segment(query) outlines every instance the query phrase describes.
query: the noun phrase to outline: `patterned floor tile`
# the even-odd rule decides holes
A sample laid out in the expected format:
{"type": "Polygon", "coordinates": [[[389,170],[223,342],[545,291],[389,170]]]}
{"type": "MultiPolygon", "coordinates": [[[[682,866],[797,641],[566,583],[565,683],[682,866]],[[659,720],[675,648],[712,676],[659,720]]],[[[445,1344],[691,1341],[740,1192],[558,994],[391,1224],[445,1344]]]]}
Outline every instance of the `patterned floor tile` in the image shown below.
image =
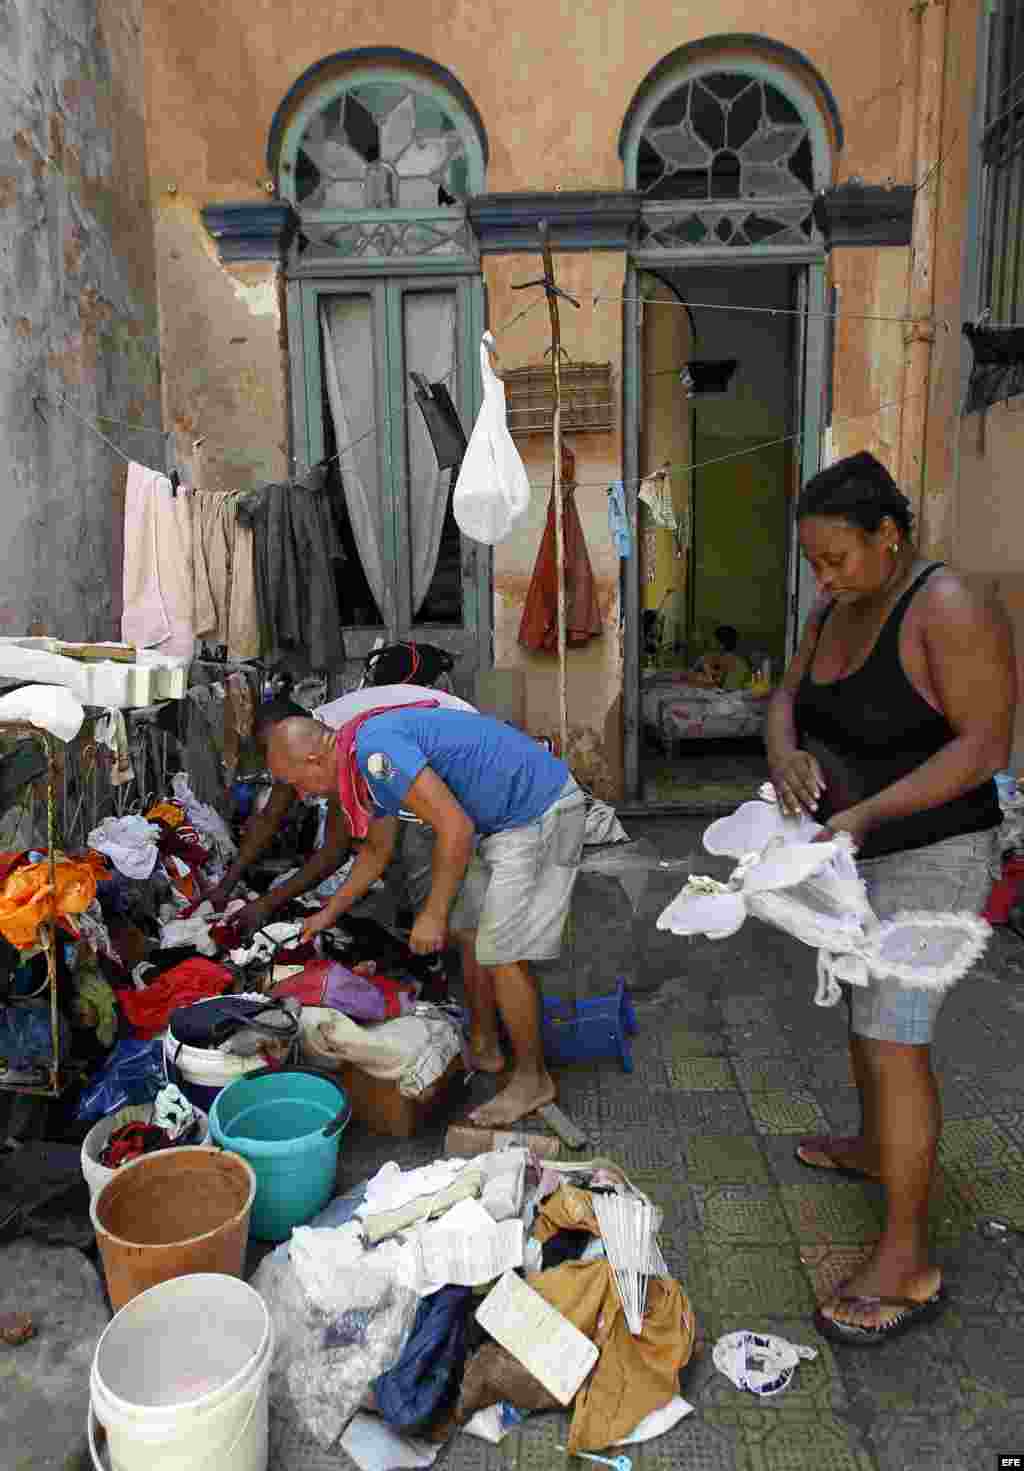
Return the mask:
{"type": "Polygon", "coordinates": [[[992,1114],[989,1091],[974,1079],[961,1076],[947,1076],[939,1079],[941,1101],[945,1130],[953,1120],[970,1119],[992,1114]]]}
{"type": "Polygon", "coordinates": [[[602,1155],[614,1159],[632,1177],[636,1170],[665,1168],[682,1173],[682,1163],[685,1156],[685,1139],[679,1130],[661,1118],[656,1121],[650,1120],[644,1125],[626,1126],[602,1120],[598,1133],[602,1155]]]}
{"type": "Polygon", "coordinates": [[[947,1413],[932,1415],[899,1415],[888,1413],[879,1416],[867,1424],[867,1438],[881,1471],[974,1471],[975,1466],[981,1471],[996,1467],[995,1456],[980,1460],[965,1460],[959,1415],[947,1413]]]}
{"type": "Polygon", "coordinates": [[[827,1126],[825,1118],[816,1102],[809,1095],[780,1091],[771,1091],[750,1094],[750,1109],[756,1126],[760,1132],[768,1134],[792,1133],[801,1134],[814,1134],[826,1132],[827,1126]]]}
{"type": "Polygon", "coordinates": [[[695,1133],[730,1133],[738,1135],[753,1135],[754,1128],[744,1096],[738,1090],[722,1091],[713,1092],[688,1091],[674,1093],[674,1114],[687,1139],[695,1133]]]}
{"type": "Polygon", "coordinates": [[[671,1233],[679,1238],[681,1247],[688,1246],[683,1234],[697,1230],[699,1223],[695,1198],[684,1171],[676,1164],[658,1167],[639,1166],[629,1170],[629,1177],[635,1188],[648,1196],[663,1213],[664,1222],[661,1234],[671,1233]]]}
{"type": "Polygon", "coordinates": [[[833,1084],[823,1087],[819,1086],[811,1090],[827,1120],[829,1132],[839,1137],[855,1136],[860,1133],[861,1119],[861,1105],[858,1091],[854,1087],[833,1084]]]}
{"type": "Polygon", "coordinates": [[[801,1136],[791,1133],[781,1134],[760,1134],[759,1141],[768,1159],[773,1174],[782,1184],[833,1183],[836,1177],[825,1171],[812,1169],[796,1159],[796,1152],[801,1136]]]}
{"type": "MultiPolygon", "coordinates": [[[[510,1435],[501,1446],[487,1448],[500,1454],[492,1463],[497,1470],[506,1471],[509,1466],[515,1466],[520,1471],[551,1471],[565,1464],[565,1452],[557,1447],[565,1445],[571,1418],[569,1413],[556,1412],[531,1417],[521,1430],[510,1435]]],[[[466,1442],[482,1449],[487,1444],[473,1437],[459,1435],[450,1444],[452,1448],[466,1442]]],[[[468,1455],[461,1464],[469,1470],[475,1464],[468,1455]]],[[[450,1450],[445,1458],[446,1467],[450,1450]]]]}
{"type": "Polygon", "coordinates": [[[785,1250],[779,1248],[718,1246],[709,1244],[707,1250],[713,1305],[719,1314],[747,1315],[751,1320],[766,1316],[799,1316],[809,1314],[814,1306],[809,1285],[795,1249],[785,1250]]]}
{"type": "Polygon", "coordinates": [[[929,1227],[932,1241],[937,1246],[955,1246],[973,1232],[980,1212],[974,1204],[968,1200],[963,1192],[967,1184],[967,1175],[956,1176],[939,1168],[934,1182],[929,1207],[929,1227]]]}
{"type": "Polygon", "coordinates": [[[807,1079],[803,1065],[795,1058],[784,1058],[778,1059],[766,1056],[743,1056],[737,1058],[734,1065],[740,1085],[744,1090],[756,1092],[802,1090],[806,1089],[807,1079]]]}
{"type": "MultiPolygon", "coordinates": [[[[671,1434],[641,1446],[628,1448],[637,1471],[717,1471],[735,1471],[737,1435],[732,1427],[711,1425],[701,1415],[693,1415],[682,1422],[671,1434]]],[[[592,1463],[579,1463],[593,1471],[592,1463]]]]}
{"type": "Polygon", "coordinates": [[[668,1062],[668,1069],[672,1087],[678,1090],[708,1091],[735,1090],[736,1079],[731,1065],[727,1059],[718,1057],[685,1057],[668,1062]]]}
{"type": "Polygon", "coordinates": [[[945,1121],[939,1144],[939,1161],[945,1168],[959,1163],[973,1168],[1006,1170],[1019,1169],[1024,1172],[1024,1156],[990,1119],[983,1118],[953,1118],[945,1121]]]}
{"type": "Polygon", "coordinates": [[[688,1139],[686,1148],[687,1172],[692,1182],[699,1184],[734,1183],[767,1184],[771,1182],[771,1174],[755,1137],[720,1135],[699,1135],[688,1139]]]}
{"type": "Polygon", "coordinates": [[[709,1244],[735,1243],[769,1245],[788,1243],[791,1238],[790,1227],[775,1190],[762,1186],[728,1186],[716,1189],[695,1188],[698,1217],[709,1244]]]}
{"type": "Polygon", "coordinates": [[[642,1083],[635,1075],[624,1075],[606,1081],[600,1092],[598,1114],[601,1121],[627,1125],[641,1123],[655,1115],[671,1123],[676,1119],[675,1092],[671,1087],[667,1067],[663,1067],[661,1075],[661,1087],[651,1080],[651,1069],[646,1070],[642,1083]]]}
{"type": "Polygon", "coordinates": [[[1024,1239],[1008,1237],[1003,1242],[989,1242],[977,1232],[967,1232],[955,1246],[937,1247],[935,1262],[941,1269],[950,1297],[958,1310],[1024,1317],[1024,1239]]]}
{"type": "Polygon", "coordinates": [[[766,1407],[770,1402],[751,1408],[741,1406],[705,1411],[705,1419],[712,1425],[733,1428],[737,1434],[735,1471],[874,1471],[873,1460],[859,1431],[832,1414],[789,1412],[781,1401],[770,1410],[766,1407]]]}
{"type": "MultiPolygon", "coordinates": [[[[970,1377],[978,1387],[985,1387],[1006,1399],[1007,1403],[1017,1402],[1024,1411],[1024,1337],[1018,1315],[1002,1317],[959,1312],[953,1346],[961,1373],[970,1377]]],[[[1024,1432],[1024,1417],[1020,1425],[1024,1432]]]]}
{"type": "Polygon", "coordinates": [[[971,1176],[967,1188],[961,1187],[968,1207],[976,1217],[993,1216],[1003,1218],[1019,1230],[1024,1230],[1024,1172],[1012,1171],[978,1173],[971,1176]]]}
{"type": "Polygon", "coordinates": [[[1024,1151],[1024,1113],[1019,1106],[1023,1100],[1019,1095],[1014,1108],[993,1110],[993,1122],[997,1123],[1000,1129],[1017,1148],[1024,1151]]]}
{"type": "Polygon", "coordinates": [[[871,1256],[874,1248],[871,1244],[849,1245],[810,1245],[802,1244],[800,1250],[801,1261],[811,1281],[816,1303],[824,1302],[841,1288],[871,1256]]]}
{"type": "Polygon", "coordinates": [[[797,1239],[802,1243],[830,1243],[861,1244],[877,1240],[881,1232],[882,1212],[880,1200],[870,1196],[866,1188],[855,1182],[836,1181],[823,1184],[789,1185],[780,1188],[783,1206],[797,1239]]]}
{"type": "Polygon", "coordinates": [[[716,1030],[703,1030],[675,1024],[667,1027],[661,1034],[660,1040],[666,1059],[670,1062],[693,1057],[706,1057],[721,1056],[726,1050],[723,1034],[716,1030]]]}
{"type": "Polygon", "coordinates": [[[755,1027],[763,1023],[773,1025],[777,1024],[777,1010],[772,999],[762,994],[739,994],[733,993],[723,996],[721,1003],[721,1014],[726,1025],[731,1028],[755,1027]]]}
{"type": "Polygon", "coordinates": [[[793,1037],[777,1025],[759,1024],[737,1028],[726,1028],[724,1034],[726,1050],[733,1056],[770,1056],[775,1058],[796,1057],[804,1055],[807,1048],[795,1046],[793,1037]]]}
{"type": "Polygon", "coordinates": [[[912,1337],[899,1338],[873,1346],[870,1350],[836,1350],[852,1410],[868,1419],[879,1413],[919,1413],[923,1411],[941,1415],[957,1409],[961,1406],[961,1369],[953,1354],[951,1327],[944,1317],[929,1323],[916,1325],[912,1337]]]}

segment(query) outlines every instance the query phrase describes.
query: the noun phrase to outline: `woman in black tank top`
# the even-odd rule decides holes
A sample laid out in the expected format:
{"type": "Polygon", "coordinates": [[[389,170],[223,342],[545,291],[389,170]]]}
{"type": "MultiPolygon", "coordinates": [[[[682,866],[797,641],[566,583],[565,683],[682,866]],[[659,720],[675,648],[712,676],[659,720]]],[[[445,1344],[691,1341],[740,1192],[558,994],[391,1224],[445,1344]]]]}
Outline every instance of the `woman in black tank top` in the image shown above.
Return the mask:
{"type": "MultiPolygon", "coordinates": [[[[942,564],[918,562],[913,549],[910,505],[879,461],[865,453],[841,461],[807,483],[796,508],[801,546],[823,593],[769,711],[766,740],[773,781],[783,811],[816,815],[830,833],[847,832],[854,841],[870,902],[881,919],[903,909],[981,909],[987,895],[993,835],[1001,816],[992,777],[1008,760],[1016,695],[1012,643],[1004,616],[978,601],[942,564]]],[[[887,1189],[888,1221],[874,1255],[816,1314],[819,1330],[848,1344],[876,1344],[942,1309],[941,1273],[929,1263],[928,1203],[941,1119],[937,1086],[931,1069],[929,1040],[943,996],[873,980],[868,987],[848,987],[851,1062],[861,1096],[862,1128],[858,1137],[804,1139],[797,1150],[799,1162],[815,1169],[880,1179],[887,1189]]]]}

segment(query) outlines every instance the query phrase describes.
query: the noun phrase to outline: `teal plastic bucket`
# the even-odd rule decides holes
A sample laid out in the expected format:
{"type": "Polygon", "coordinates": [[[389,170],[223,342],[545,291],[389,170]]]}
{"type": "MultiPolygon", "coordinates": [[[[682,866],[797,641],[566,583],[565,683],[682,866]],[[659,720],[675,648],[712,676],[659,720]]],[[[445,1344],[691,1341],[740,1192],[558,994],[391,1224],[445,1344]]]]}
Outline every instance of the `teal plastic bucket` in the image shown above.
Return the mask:
{"type": "Polygon", "coordinates": [[[216,1144],[242,1156],[256,1173],[257,1188],[251,1216],[251,1235],[263,1241],[279,1242],[287,1238],[293,1228],[309,1221],[327,1204],[334,1191],[341,1134],[352,1116],[347,1092],[328,1074],[297,1066],[254,1072],[228,1085],[217,1095],[210,1112],[210,1130],[216,1144]]]}

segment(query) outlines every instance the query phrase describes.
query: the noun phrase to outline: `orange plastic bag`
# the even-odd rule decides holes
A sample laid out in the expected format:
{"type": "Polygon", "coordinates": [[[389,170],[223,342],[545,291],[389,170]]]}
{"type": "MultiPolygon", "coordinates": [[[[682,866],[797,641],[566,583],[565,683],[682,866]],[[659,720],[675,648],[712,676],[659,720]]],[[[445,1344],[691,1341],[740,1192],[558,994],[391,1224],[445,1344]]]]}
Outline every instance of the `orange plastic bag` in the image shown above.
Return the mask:
{"type": "Polygon", "coordinates": [[[56,916],[58,920],[81,913],[89,907],[96,895],[98,879],[108,876],[109,871],[95,853],[80,859],[58,858],[56,865],[56,893],[50,887],[47,860],[21,866],[10,873],[0,892],[0,934],[19,950],[29,949],[37,944],[40,925],[56,916]]]}

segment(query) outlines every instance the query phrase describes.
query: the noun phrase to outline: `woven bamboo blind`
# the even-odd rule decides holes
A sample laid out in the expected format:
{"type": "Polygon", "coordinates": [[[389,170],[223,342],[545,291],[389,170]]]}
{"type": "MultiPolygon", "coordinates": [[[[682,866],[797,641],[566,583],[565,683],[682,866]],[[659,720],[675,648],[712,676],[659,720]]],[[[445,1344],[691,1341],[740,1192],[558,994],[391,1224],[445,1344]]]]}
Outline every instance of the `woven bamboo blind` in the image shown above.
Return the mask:
{"type": "MultiPolygon", "coordinates": [[[[575,432],[612,429],[615,423],[611,364],[564,362],[561,369],[563,430],[575,432]]],[[[552,432],[553,394],[550,366],[545,365],[504,370],[508,426],[513,436],[552,432]]]]}

